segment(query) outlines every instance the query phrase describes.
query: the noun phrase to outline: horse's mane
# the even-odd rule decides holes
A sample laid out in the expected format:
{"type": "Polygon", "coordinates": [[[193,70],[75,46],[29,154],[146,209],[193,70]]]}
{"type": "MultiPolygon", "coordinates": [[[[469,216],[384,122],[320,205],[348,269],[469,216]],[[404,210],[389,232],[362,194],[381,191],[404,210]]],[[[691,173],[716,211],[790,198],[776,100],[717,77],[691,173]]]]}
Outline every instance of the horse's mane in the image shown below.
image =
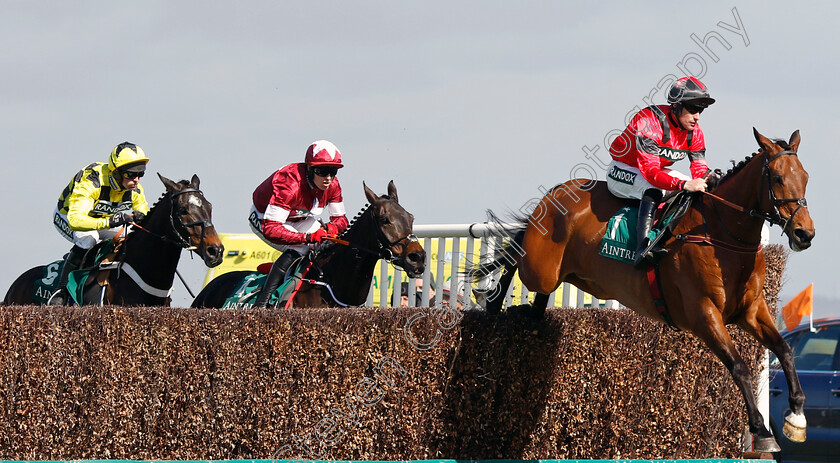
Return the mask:
{"type": "MultiPolygon", "coordinates": [[[[358,213],[349,221],[348,226],[339,236],[339,238],[344,237],[351,229],[357,222],[370,208],[373,205],[367,202],[358,213]]],[[[382,196],[377,200],[392,200],[392,198],[386,194],[382,196]]]]}
{"type": "MultiPolygon", "coordinates": [[[[347,228],[343,232],[338,235],[338,238],[345,238],[348,233],[350,232],[353,227],[358,221],[370,208],[373,205],[367,202],[362,208],[349,222],[347,228]]],[[[336,247],[339,244],[333,242],[325,241],[317,248],[317,252],[320,253],[326,252],[336,247]]],[[[385,195],[379,199],[391,199],[389,196],[385,195]]]]}
{"type": "MultiPolygon", "coordinates": [[[[171,195],[171,193],[167,191],[163,191],[165,192],[151,205],[149,210],[149,214],[137,223],[141,224],[145,222],[159,204],[163,199],[171,195]]],[[[190,182],[186,180],[179,180],[178,184],[185,186],[191,186],[190,182]]]]}
{"type": "MultiPolygon", "coordinates": [[[[156,207],[163,199],[172,194],[168,191],[164,191],[164,192],[156,202],[150,207],[150,211],[156,207]]],[[[185,180],[181,180],[175,183],[185,186],[189,186],[191,185],[189,181],[185,180]]]]}
{"type": "Polygon", "coordinates": [[[357,222],[370,208],[372,204],[366,203],[362,208],[349,222],[347,227],[339,236],[340,238],[345,236],[352,228],[357,222]]]}
{"type": "MultiPolygon", "coordinates": [[[[750,161],[763,152],[763,148],[748,156],[743,160],[736,164],[735,160],[731,160],[733,167],[728,170],[720,179],[720,183],[722,183],[733,177],[737,173],[745,167],[750,161]]],[[[790,150],[791,148],[786,140],[779,138],[771,140],[786,150],[790,150]]]]}

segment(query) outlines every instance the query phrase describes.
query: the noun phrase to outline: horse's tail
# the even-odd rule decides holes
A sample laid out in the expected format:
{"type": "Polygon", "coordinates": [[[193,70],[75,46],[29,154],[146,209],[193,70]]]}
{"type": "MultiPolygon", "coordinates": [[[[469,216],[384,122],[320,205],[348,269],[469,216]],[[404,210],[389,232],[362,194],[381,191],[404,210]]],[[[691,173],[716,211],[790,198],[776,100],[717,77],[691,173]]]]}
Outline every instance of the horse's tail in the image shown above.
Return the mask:
{"type": "Polygon", "coordinates": [[[496,245],[491,254],[483,255],[479,263],[467,266],[467,276],[474,281],[482,279],[503,267],[516,267],[521,253],[523,237],[528,224],[528,218],[520,215],[512,217],[512,221],[501,223],[492,211],[487,211],[491,219],[487,224],[493,224],[492,230],[486,235],[502,241],[501,245],[496,245]]]}
{"type": "Polygon", "coordinates": [[[518,265],[520,257],[524,255],[522,248],[522,243],[528,223],[528,219],[517,215],[513,221],[506,223],[496,222],[496,233],[490,233],[494,238],[503,240],[501,244],[493,247],[492,254],[482,255],[480,263],[468,267],[467,274],[468,281],[473,281],[473,294],[478,304],[485,308],[489,313],[497,313],[501,308],[503,300],[518,265]],[[499,269],[505,269],[499,276],[499,269]]]}

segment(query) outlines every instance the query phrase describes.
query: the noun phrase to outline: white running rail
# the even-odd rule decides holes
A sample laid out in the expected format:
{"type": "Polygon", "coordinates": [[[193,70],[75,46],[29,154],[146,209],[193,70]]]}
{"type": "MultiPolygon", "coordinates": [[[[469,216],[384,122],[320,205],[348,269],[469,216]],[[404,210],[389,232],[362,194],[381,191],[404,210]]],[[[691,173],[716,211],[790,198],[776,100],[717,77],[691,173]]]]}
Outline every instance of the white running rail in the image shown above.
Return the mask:
{"type": "MultiPolygon", "coordinates": [[[[481,282],[477,285],[463,279],[461,272],[464,268],[465,260],[470,265],[477,245],[479,260],[495,252],[499,228],[516,228],[518,224],[507,223],[497,224],[483,222],[468,224],[435,224],[414,226],[414,234],[421,239],[427,255],[426,270],[422,277],[423,284],[419,306],[429,306],[430,298],[429,289],[432,285],[432,275],[434,275],[434,287],[440,295],[442,287],[461,288],[460,297],[465,306],[473,303],[465,303],[472,289],[482,285],[488,286],[491,281],[481,282]],[[462,242],[466,242],[465,251],[462,255],[462,242]],[[445,275],[450,275],[450,281],[445,281],[445,275]]],[[[598,301],[568,283],[563,283],[559,289],[550,295],[549,306],[570,307],[598,306],[612,308],[619,308],[618,301],[598,301]]],[[[403,279],[402,270],[396,269],[393,277],[394,285],[392,294],[388,294],[388,284],[379,284],[379,307],[400,305],[399,283],[403,279]]],[[[515,292],[520,300],[527,298],[531,293],[515,279],[507,294],[505,305],[510,306],[513,302],[515,292]]],[[[380,261],[378,278],[380,282],[388,281],[388,265],[381,265],[385,261],[380,261]]],[[[415,305],[416,295],[415,285],[408,284],[409,305],[415,305]]],[[[366,306],[374,306],[374,288],[372,287],[367,300],[366,306]]],[[[443,302],[441,297],[436,297],[433,305],[440,307],[443,302]]]]}

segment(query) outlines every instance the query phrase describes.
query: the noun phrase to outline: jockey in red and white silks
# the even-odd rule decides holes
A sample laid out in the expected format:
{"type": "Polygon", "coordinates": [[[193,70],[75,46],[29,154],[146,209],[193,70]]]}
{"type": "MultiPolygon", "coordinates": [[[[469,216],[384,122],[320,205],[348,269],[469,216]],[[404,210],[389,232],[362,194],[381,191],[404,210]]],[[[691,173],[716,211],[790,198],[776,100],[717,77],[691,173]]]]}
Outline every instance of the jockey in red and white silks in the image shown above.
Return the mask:
{"type": "Polygon", "coordinates": [[[266,243],[278,250],[293,249],[303,256],[308,250],[308,243],[320,241],[317,231],[321,228],[318,218],[326,208],[331,220],[323,226],[327,235],[335,235],[344,231],[348,225],[340,184],[335,175],[338,168],[342,167],[340,153],[331,142],[319,141],[310,145],[306,155],[305,162],[290,164],[276,171],[258,186],[253,193],[253,203],[249,217],[250,228],[266,243]],[[317,175],[322,170],[332,170],[324,176],[317,175]]]}

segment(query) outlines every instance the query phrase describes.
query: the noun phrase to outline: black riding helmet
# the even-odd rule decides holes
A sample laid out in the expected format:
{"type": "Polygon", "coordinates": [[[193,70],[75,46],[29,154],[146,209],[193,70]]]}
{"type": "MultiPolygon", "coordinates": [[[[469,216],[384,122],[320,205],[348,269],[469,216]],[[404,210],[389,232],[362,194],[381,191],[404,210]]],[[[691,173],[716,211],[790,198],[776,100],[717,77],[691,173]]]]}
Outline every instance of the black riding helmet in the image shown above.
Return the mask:
{"type": "Polygon", "coordinates": [[[683,77],[674,82],[668,94],[667,100],[676,114],[679,115],[683,106],[687,104],[701,109],[705,109],[717,100],[711,98],[710,94],[706,86],[699,80],[694,77],[683,77]]]}

